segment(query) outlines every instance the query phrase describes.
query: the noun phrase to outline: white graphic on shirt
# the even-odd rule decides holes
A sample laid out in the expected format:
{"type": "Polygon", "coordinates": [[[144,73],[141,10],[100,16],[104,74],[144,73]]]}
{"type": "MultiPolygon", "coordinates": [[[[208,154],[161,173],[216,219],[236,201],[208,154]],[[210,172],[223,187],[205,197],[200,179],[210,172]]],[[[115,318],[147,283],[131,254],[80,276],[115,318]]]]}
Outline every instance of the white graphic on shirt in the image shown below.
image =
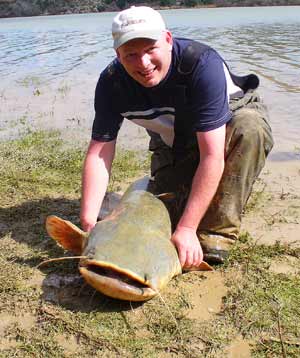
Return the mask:
{"type": "Polygon", "coordinates": [[[169,107],[163,107],[159,108],[154,108],[144,111],[131,111],[123,113],[122,114],[125,118],[129,119],[136,124],[156,133],[160,134],[162,139],[168,146],[172,147],[173,142],[174,138],[174,128],[175,112],[175,108],[169,107]],[[153,114],[155,116],[153,119],[153,114]]]}
{"type": "MultiPolygon", "coordinates": [[[[152,131],[159,134],[166,145],[172,147],[174,139],[174,131],[175,109],[174,107],[160,107],[158,108],[153,108],[143,111],[131,111],[120,113],[123,117],[138,125],[143,127],[148,130],[152,131]]],[[[223,66],[226,79],[227,87],[227,94],[228,100],[234,96],[238,95],[241,93],[243,93],[241,89],[234,84],[229,73],[227,68],[225,64],[223,66]]],[[[222,121],[223,117],[218,120],[222,121]]]]}
{"type": "Polygon", "coordinates": [[[148,110],[142,111],[133,111],[125,112],[121,113],[122,116],[127,117],[133,116],[134,117],[142,116],[144,117],[153,115],[155,113],[170,112],[175,114],[175,108],[173,107],[161,107],[159,108],[152,108],[148,110]]]}

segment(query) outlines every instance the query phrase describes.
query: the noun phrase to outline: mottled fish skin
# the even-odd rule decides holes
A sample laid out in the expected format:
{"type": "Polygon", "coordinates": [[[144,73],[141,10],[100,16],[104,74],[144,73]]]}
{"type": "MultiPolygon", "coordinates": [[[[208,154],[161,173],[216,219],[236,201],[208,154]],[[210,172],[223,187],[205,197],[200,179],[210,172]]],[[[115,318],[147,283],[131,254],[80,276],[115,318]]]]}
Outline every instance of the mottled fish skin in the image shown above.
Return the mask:
{"type": "MultiPolygon", "coordinates": [[[[152,297],[165,286],[173,277],[181,272],[181,268],[176,249],[170,240],[171,234],[171,225],[168,212],[164,204],[156,197],[147,191],[149,178],[142,178],[130,186],[123,196],[117,208],[107,217],[102,221],[98,222],[95,227],[90,233],[88,242],[83,252],[83,256],[93,257],[93,263],[97,262],[101,267],[107,267],[126,275],[139,283],[152,290],[151,295],[152,297]]],[[[88,259],[83,259],[80,263],[80,267],[86,267],[91,265],[92,261],[88,259]]],[[[143,298],[143,293],[141,292],[142,297],[139,300],[143,298]]],[[[152,298],[147,296],[147,299],[152,298]]]]}
{"type": "MultiPolygon", "coordinates": [[[[111,297],[124,300],[137,301],[145,301],[157,295],[159,291],[163,289],[172,278],[182,272],[181,267],[176,249],[170,240],[171,236],[171,224],[168,211],[163,203],[154,195],[147,191],[150,178],[146,177],[133,183],[126,191],[117,207],[110,214],[97,224],[89,234],[83,232],[71,223],[53,216],[49,217],[46,225],[48,233],[61,245],[67,249],[83,256],[79,264],[79,270],[87,282],[97,290],[111,297]]],[[[208,264],[204,263],[195,270],[212,270],[208,264]]]]}

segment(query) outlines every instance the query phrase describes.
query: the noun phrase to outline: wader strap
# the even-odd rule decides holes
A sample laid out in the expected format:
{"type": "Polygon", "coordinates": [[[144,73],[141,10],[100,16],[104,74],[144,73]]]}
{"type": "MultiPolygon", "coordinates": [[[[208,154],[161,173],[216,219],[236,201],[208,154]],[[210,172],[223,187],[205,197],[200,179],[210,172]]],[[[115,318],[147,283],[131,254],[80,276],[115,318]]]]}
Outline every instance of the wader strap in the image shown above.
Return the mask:
{"type": "MultiPolygon", "coordinates": [[[[176,103],[186,103],[187,92],[187,88],[186,81],[188,75],[192,74],[193,71],[198,61],[202,54],[211,48],[207,45],[195,41],[191,41],[191,43],[184,49],[180,60],[178,65],[177,70],[180,75],[180,79],[178,84],[175,89],[175,93],[176,103]]],[[[189,120],[183,112],[181,113],[177,107],[176,112],[174,126],[174,140],[172,148],[174,159],[174,164],[184,158],[187,144],[192,141],[193,134],[186,122],[189,120]]],[[[183,108],[180,106],[181,110],[183,108]]]]}
{"type": "MultiPolygon", "coordinates": [[[[181,98],[186,96],[187,92],[186,79],[193,71],[199,58],[208,50],[216,51],[207,45],[196,41],[191,41],[189,45],[184,49],[178,65],[177,70],[181,77],[180,83],[175,90],[176,94],[176,102],[179,103],[183,101],[186,102],[186,98],[181,98]]],[[[174,125],[174,133],[175,135],[172,149],[174,155],[175,161],[182,159],[184,157],[186,146],[189,141],[189,137],[193,138],[191,133],[187,133],[187,128],[189,127],[185,122],[190,119],[185,117],[185,113],[180,113],[176,108],[176,113],[174,125]]],[[[245,94],[249,90],[253,90],[257,88],[259,84],[259,79],[255,74],[251,74],[244,76],[239,76],[232,74],[223,58],[222,59],[228,70],[234,84],[241,88],[245,94]]]]}
{"type": "Polygon", "coordinates": [[[195,67],[196,63],[199,58],[206,50],[211,49],[209,46],[198,42],[192,41],[184,50],[177,69],[180,74],[185,75],[191,74],[195,67]]]}
{"type": "MultiPolygon", "coordinates": [[[[205,44],[195,41],[191,41],[191,43],[185,48],[183,52],[182,57],[178,66],[178,72],[183,75],[187,75],[192,73],[196,64],[197,60],[205,51],[210,50],[214,50],[209,46],[205,44]]],[[[253,74],[242,76],[238,76],[232,73],[228,67],[226,61],[222,58],[223,61],[226,66],[235,85],[241,88],[245,93],[250,89],[256,89],[259,85],[259,79],[257,75],[253,74]]]]}

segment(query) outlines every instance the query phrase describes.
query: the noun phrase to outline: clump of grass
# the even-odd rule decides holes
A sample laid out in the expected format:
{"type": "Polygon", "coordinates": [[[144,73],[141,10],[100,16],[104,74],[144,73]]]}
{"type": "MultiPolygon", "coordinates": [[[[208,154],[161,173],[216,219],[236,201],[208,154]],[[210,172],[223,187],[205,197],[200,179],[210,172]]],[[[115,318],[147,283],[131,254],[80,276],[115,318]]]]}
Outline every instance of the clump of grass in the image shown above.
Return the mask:
{"type": "Polygon", "coordinates": [[[33,75],[30,75],[26,76],[22,79],[21,79],[16,82],[23,86],[28,88],[29,87],[34,86],[32,87],[37,87],[41,85],[42,83],[41,79],[38,77],[33,75]]]}
{"type": "Polygon", "coordinates": [[[227,268],[232,266],[241,273],[239,280],[234,279],[228,282],[230,290],[224,302],[224,315],[246,339],[257,341],[253,351],[255,357],[265,357],[269,355],[273,357],[298,357],[300,353],[300,344],[299,340],[300,328],[299,322],[300,318],[300,277],[273,273],[268,270],[274,258],[291,255],[299,259],[298,264],[300,268],[300,249],[292,248],[288,245],[281,245],[278,241],[274,246],[256,245],[252,238],[247,234],[241,237],[241,241],[236,245],[227,262],[227,268]]]}
{"type": "Polygon", "coordinates": [[[64,98],[65,98],[69,92],[70,92],[71,88],[68,84],[62,84],[58,89],[58,91],[63,99],[64,98]]]}
{"type": "Polygon", "coordinates": [[[116,191],[120,190],[128,185],[129,181],[131,181],[135,178],[144,174],[148,174],[149,170],[150,157],[140,158],[134,151],[124,150],[117,150],[116,156],[114,160],[113,165],[110,181],[109,188],[107,188],[111,191],[116,191]]]}
{"type": "Polygon", "coordinates": [[[19,140],[1,144],[3,154],[1,160],[1,173],[0,194],[6,199],[4,204],[10,204],[12,199],[18,202],[25,199],[50,195],[56,192],[56,195],[66,193],[77,193],[82,160],[82,152],[79,148],[68,151],[62,150],[62,142],[59,137],[58,133],[47,134],[42,132],[34,132],[19,140]]]}
{"type": "Polygon", "coordinates": [[[40,96],[42,94],[40,90],[41,89],[36,88],[33,92],[33,95],[36,96],[40,96]]]}
{"type": "MultiPolygon", "coordinates": [[[[81,184],[81,173],[85,149],[81,148],[66,148],[60,136],[60,132],[33,132],[21,139],[5,143],[1,143],[1,150],[2,156],[0,160],[1,168],[1,173],[0,192],[4,200],[4,205],[11,203],[11,200],[19,201],[23,199],[50,195],[79,196],[81,184]]],[[[117,153],[112,170],[110,190],[115,190],[122,183],[130,178],[140,175],[144,172],[146,167],[145,163],[140,160],[134,152],[125,150],[117,153]]]]}
{"type": "Polygon", "coordinates": [[[252,192],[246,206],[245,210],[245,214],[247,214],[256,210],[266,204],[266,202],[270,201],[271,197],[270,193],[266,190],[267,186],[266,184],[262,179],[258,178],[255,184],[252,192]]]}

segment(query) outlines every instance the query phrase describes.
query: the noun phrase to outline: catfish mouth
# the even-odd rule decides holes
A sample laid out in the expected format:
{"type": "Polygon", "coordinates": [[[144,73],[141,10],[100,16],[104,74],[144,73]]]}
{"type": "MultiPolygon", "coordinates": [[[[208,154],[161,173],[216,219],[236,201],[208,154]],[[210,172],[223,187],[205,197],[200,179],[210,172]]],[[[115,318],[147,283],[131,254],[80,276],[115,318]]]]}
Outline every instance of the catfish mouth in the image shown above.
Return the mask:
{"type": "Polygon", "coordinates": [[[122,300],[135,301],[145,301],[151,298],[157,294],[157,291],[151,288],[149,284],[136,275],[130,272],[113,265],[103,262],[89,261],[83,260],[85,261],[80,263],[79,270],[82,275],[87,282],[98,291],[108,296],[122,300]]]}
{"type": "Polygon", "coordinates": [[[134,279],[123,273],[119,272],[116,271],[110,268],[105,268],[100,266],[94,265],[89,265],[87,268],[89,271],[94,273],[97,275],[104,276],[108,278],[115,279],[117,279],[125,285],[133,286],[137,288],[144,289],[148,288],[150,286],[147,286],[134,279]]]}

